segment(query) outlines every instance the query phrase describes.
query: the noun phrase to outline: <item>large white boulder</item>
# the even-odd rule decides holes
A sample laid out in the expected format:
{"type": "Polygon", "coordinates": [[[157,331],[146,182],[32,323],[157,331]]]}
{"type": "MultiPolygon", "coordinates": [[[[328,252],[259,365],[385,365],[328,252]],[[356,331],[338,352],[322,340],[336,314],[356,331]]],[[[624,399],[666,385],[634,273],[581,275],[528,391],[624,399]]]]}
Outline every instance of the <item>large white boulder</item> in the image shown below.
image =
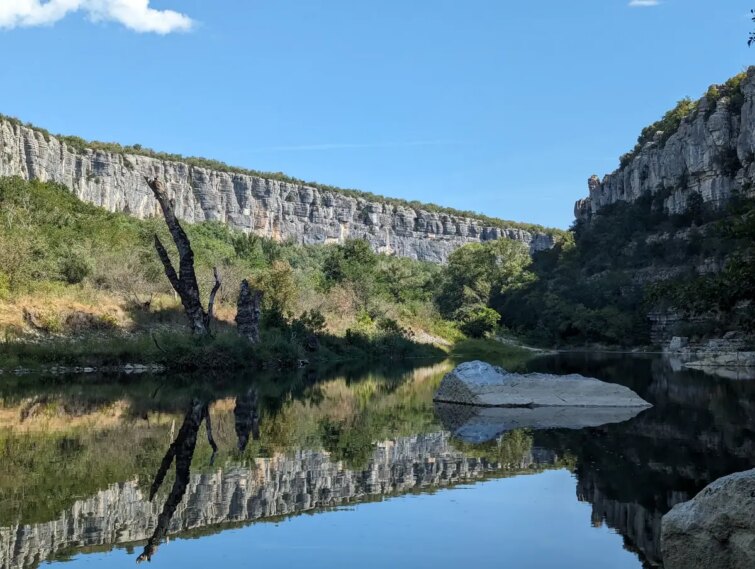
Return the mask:
{"type": "Polygon", "coordinates": [[[691,500],[677,505],[662,518],[661,547],[665,569],[685,569],[694,568],[719,569],[755,569],[755,469],[723,477],[710,484],[691,500]]]}
{"type": "Polygon", "coordinates": [[[652,405],[626,387],[575,374],[561,376],[541,373],[521,374],[509,373],[502,369],[481,361],[473,361],[460,364],[444,377],[434,397],[434,401],[491,407],[623,407],[646,408],[652,405]]]}

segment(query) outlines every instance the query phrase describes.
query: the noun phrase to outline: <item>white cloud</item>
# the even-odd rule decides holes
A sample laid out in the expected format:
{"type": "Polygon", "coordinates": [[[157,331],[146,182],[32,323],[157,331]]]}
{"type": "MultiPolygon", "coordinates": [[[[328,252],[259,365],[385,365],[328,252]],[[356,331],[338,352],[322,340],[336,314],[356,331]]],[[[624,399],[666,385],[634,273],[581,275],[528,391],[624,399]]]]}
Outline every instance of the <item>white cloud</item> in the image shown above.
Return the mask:
{"type": "Polygon", "coordinates": [[[0,0],[0,28],[28,27],[54,24],[70,13],[77,12],[84,12],[94,21],[111,21],[119,23],[136,32],[147,32],[165,34],[177,31],[189,31],[194,23],[187,15],[171,10],[159,10],[150,8],[148,0],[0,0]]]}
{"type": "Polygon", "coordinates": [[[632,0],[628,3],[630,7],[648,7],[657,6],[660,4],[660,0],[632,0]]]}

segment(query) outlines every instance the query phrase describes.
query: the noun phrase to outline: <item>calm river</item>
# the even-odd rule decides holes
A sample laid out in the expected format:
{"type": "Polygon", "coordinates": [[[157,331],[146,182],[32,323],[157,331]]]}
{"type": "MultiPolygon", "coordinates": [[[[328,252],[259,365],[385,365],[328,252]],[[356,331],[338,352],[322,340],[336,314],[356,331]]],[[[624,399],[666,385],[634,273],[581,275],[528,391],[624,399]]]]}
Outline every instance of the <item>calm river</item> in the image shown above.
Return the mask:
{"type": "Polygon", "coordinates": [[[152,566],[168,568],[420,568],[484,567],[606,569],[660,567],[660,524],[662,515],[718,477],[755,466],[755,381],[734,380],[683,370],[661,358],[587,354],[538,358],[518,367],[560,373],[576,372],[629,386],[655,406],[626,422],[579,430],[502,431],[479,445],[459,438],[459,427],[433,406],[432,393],[453,362],[416,362],[407,366],[254,376],[0,377],[0,567],[11,569],[65,563],[67,567],[132,567],[137,560],[151,560],[152,566]],[[212,444],[206,433],[210,417],[212,444]]]}

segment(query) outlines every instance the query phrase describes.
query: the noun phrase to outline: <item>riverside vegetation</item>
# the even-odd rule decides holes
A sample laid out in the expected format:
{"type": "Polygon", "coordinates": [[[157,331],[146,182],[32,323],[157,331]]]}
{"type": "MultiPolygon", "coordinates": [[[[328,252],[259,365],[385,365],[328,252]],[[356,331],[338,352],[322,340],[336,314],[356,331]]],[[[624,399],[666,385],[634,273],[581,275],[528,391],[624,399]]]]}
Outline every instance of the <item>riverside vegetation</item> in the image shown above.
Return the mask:
{"type": "MultiPolygon", "coordinates": [[[[447,289],[454,275],[438,265],[374,253],[365,241],[351,240],[341,245],[309,246],[281,243],[232,230],[215,221],[185,226],[196,255],[195,266],[201,291],[207,295],[214,280],[213,267],[219,268],[224,284],[216,296],[213,338],[193,338],[188,332],[179,301],[173,295],[153,246],[154,234],[164,243],[171,242],[162,219],[139,220],[122,213],[111,213],[76,199],[67,188],[56,184],[7,178],[0,180],[0,323],[4,342],[0,362],[5,367],[30,364],[109,365],[146,361],[187,369],[207,367],[292,366],[304,360],[326,362],[357,358],[439,357],[464,336],[481,337],[495,331],[498,318],[481,302],[438,307],[439,285],[447,289]],[[231,324],[241,280],[246,278],[263,293],[262,341],[252,350],[238,339],[231,324]]],[[[514,275],[528,256],[524,244],[503,241],[483,246],[484,250],[495,248],[503,255],[516,250],[514,275]]],[[[463,350],[475,348],[462,342],[463,350]]]]}
{"type": "Polygon", "coordinates": [[[354,358],[439,356],[460,340],[510,332],[534,344],[546,346],[646,346],[651,343],[648,313],[672,310],[683,317],[679,334],[698,338],[715,337],[732,330],[751,335],[755,332],[755,221],[750,170],[753,160],[730,133],[730,147],[714,155],[711,163],[696,163],[698,182],[708,173],[732,190],[722,199],[705,199],[689,173],[674,177],[653,173],[656,187],[648,187],[649,161],[682,129],[692,138],[700,128],[717,128],[713,116],[743,123],[752,79],[747,72],[709,89],[701,101],[684,100],[640,134],[637,146],[623,158],[614,179],[635,168],[640,179],[625,182],[643,189],[635,199],[618,198],[579,218],[568,232],[550,230],[555,247],[531,254],[522,242],[504,239],[468,244],[452,252],[445,266],[375,253],[365,241],[349,240],[337,245],[294,245],[239,232],[213,221],[186,226],[204,303],[215,280],[212,269],[217,266],[224,284],[216,296],[214,334],[203,341],[186,333],[185,320],[153,249],[154,235],[169,243],[164,221],[112,213],[77,200],[65,186],[13,178],[0,179],[0,330],[4,339],[0,367],[36,362],[115,364],[138,360],[191,368],[204,366],[295,365],[303,360],[330,361],[354,358]],[[231,332],[235,301],[243,278],[263,293],[262,341],[251,351],[231,332]]]}
{"type": "Polygon", "coordinates": [[[672,303],[696,314],[714,309],[752,331],[752,310],[733,311],[738,302],[753,296],[752,248],[755,238],[751,199],[736,199],[720,210],[693,201],[684,215],[670,215],[662,209],[663,193],[605,207],[592,223],[576,223],[570,233],[560,236],[554,249],[530,256],[523,244],[505,239],[461,247],[444,266],[374,253],[364,241],[354,240],[341,245],[309,246],[286,244],[235,232],[214,221],[187,226],[202,291],[208,292],[213,281],[212,267],[218,266],[224,281],[216,302],[216,337],[210,342],[196,342],[183,331],[185,317],[173,296],[151,243],[154,232],[168,240],[162,219],[139,220],[80,202],[63,186],[11,178],[0,180],[0,322],[4,335],[7,366],[41,358],[53,362],[115,364],[140,358],[186,366],[222,354],[228,365],[241,365],[248,357],[230,330],[240,280],[247,277],[264,293],[263,339],[254,360],[292,363],[313,357],[304,345],[308,333],[320,335],[322,346],[318,358],[333,359],[370,356],[442,355],[441,351],[417,340],[448,346],[465,336],[482,337],[498,330],[499,324],[539,345],[572,345],[599,342],[611,345],[648,345],[648,307],[672,303]],[[632,269],[713,256],[726,265],[723,271],[705,276],[682,275],[644,287],[631,281],[632,269]],[[57,340],[43,345],[17,342],[28,327],[57,340]],[[686,229],[685,237],[647,244],[648,235],[686,229]]]}

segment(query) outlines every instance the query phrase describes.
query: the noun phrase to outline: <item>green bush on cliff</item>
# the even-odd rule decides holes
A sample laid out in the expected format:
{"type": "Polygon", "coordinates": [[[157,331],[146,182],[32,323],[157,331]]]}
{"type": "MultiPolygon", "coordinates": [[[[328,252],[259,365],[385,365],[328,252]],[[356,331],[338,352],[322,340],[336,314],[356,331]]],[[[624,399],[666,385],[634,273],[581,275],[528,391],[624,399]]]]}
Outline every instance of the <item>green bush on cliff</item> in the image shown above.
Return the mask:
{"type": "Polygon", "coordinates": [[[628,165],[645,145],[653,140],[658,132],[662,133],[659,139],[659,143],[662,144],[672,135],[677,131],[683,120],[697,110],[697,102],[693,101],[687,97],[677,102],[676,106],[665,114],[661,119],[644,128],[641,132],[636,145],[629,153],[623,155],[620,160],[621,167],[628,165]]]}

